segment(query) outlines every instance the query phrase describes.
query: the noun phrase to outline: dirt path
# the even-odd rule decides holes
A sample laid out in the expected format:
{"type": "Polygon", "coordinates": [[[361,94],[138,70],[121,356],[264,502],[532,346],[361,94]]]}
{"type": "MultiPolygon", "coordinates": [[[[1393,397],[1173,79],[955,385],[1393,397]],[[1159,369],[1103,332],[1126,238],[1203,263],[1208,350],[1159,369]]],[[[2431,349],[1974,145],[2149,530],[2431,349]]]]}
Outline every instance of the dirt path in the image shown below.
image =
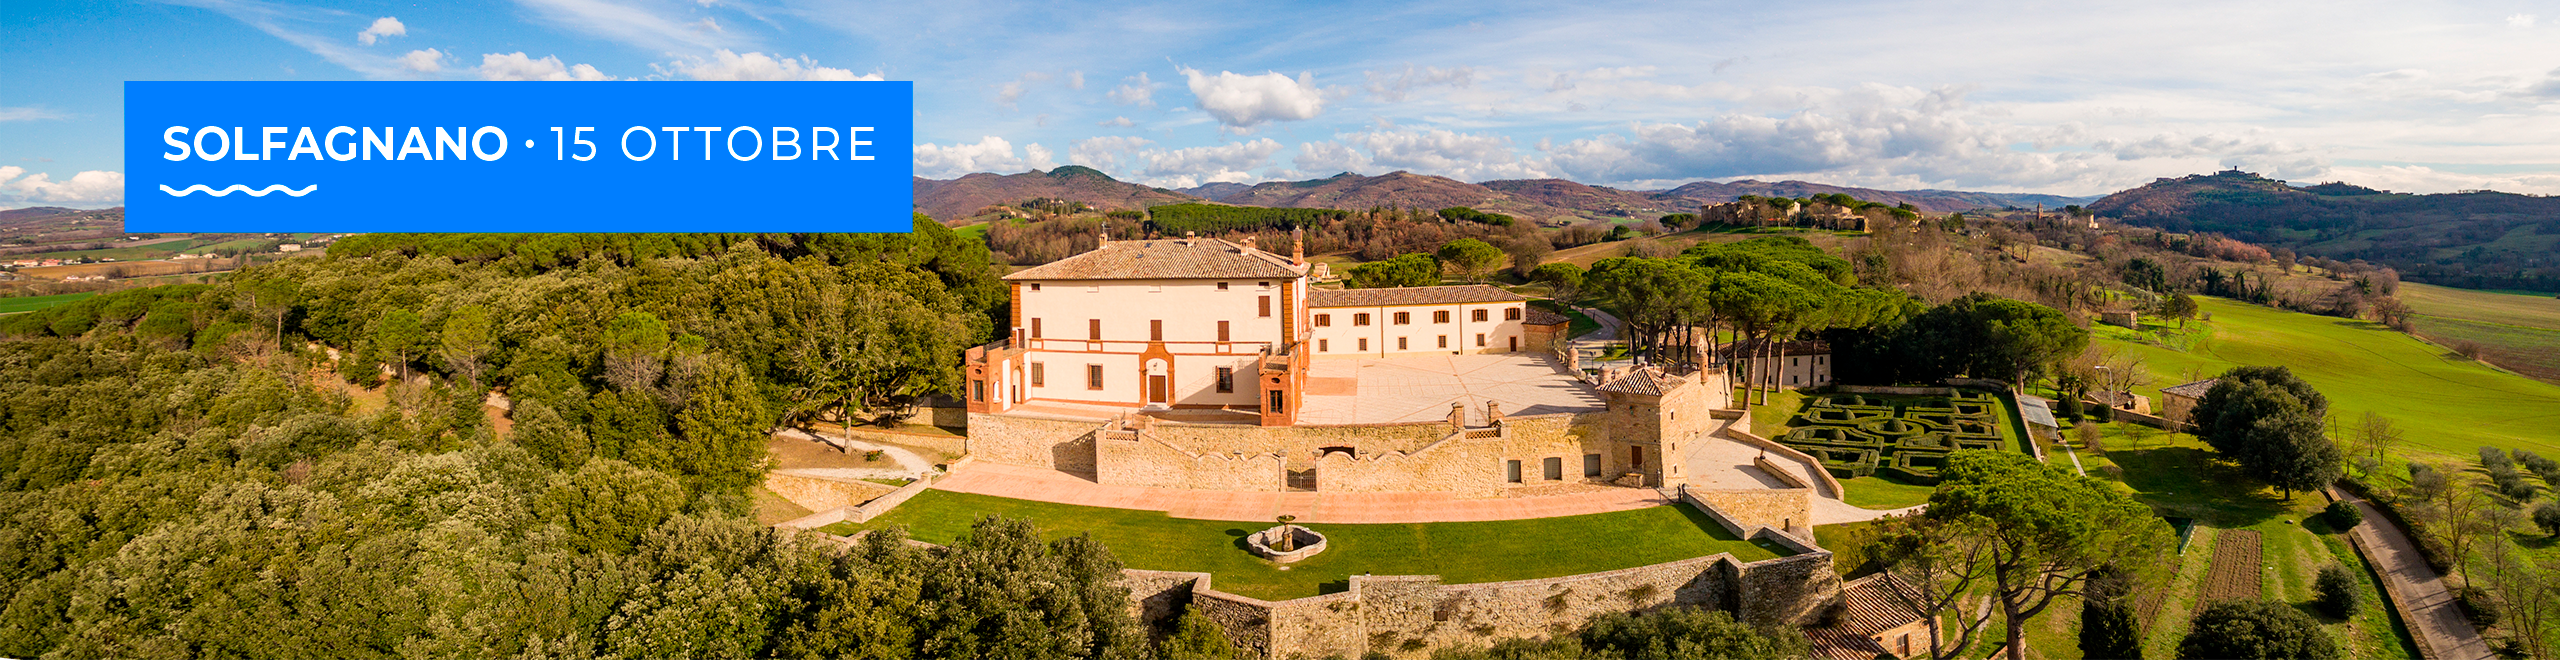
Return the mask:
{"type": "Polygon", "coordinates": [[[2463,614],[2439,575],[2424,562],[2411,539],[2371,504],[2333,487],[2331,495],[2354,505],[2364,518],[2350,533],[2383,578],[2386,593],[2394,602],[2430,660],[2489,660],[2493,655],[2476,629],[2463,614]]]}
{"type": "Polygon", "coordinates": [[[934,471],[934,463],[910,450],[900,447],[878,444],[836,436],[817,436],[799,429],[781,429],[772,433],[775,437],[793,440],[823,442],[853,451],[881,451],[899,466],[897,470],[877,469],[849,469],[840,476],[856,476],[862,478],[886,476],[901,476],[911,478],[934,471]]]}

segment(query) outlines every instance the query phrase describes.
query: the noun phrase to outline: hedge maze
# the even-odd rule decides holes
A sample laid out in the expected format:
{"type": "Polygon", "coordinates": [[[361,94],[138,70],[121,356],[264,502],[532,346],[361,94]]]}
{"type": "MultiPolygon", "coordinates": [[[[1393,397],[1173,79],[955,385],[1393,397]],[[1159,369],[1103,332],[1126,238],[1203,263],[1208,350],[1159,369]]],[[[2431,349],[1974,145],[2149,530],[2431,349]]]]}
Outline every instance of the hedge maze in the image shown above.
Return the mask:
{"type": "Polygon", "coordinates": [[[1954,397],[1857,395],[1853,394],[1808,395],[1804,409],[1790,424],[1791,430],[1777,441],[1817,457],[1835,477],[1852,478],[1883,474],[1926,486],[1936,484],[1948,453],[1961,449],[2005,449],[2011,442],[2003,433],[1997,398],[1987,393],[1961,390],[1954,397]]]}

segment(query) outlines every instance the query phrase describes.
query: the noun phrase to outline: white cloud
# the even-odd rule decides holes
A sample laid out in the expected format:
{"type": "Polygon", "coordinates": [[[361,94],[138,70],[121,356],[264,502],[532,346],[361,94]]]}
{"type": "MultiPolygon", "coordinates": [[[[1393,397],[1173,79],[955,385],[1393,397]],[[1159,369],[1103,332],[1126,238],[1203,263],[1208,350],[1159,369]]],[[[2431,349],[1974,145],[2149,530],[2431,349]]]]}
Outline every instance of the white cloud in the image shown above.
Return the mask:
{"type": "Polygon", "coordinates": [[[555,55],[533,60],[522,52],[505,54],[484,54],[482,63],[476,71],[484,80],[501,81],[608,81],[616,78],[602,73],[591,65],[581,63],[573,66],[564,65],[555,55]]]}
{"type": "Polygon", "coordinates": [[[1268,137],[1249,141],[1171,150],[1151,150],[1138,154],[1146,163],[1141,175],[1156,185],[1166,187],[1190,187],[1213,181],[1248,182],[1259,180],[1251,171],[1268,165],[1272,156],[1284,147],[1268,137]]]}
{"type": "Polygon", "coordinates": [[[2520,28],[2531,28],[2537,23],[2537,16],[2530,14],[2515,14],[2505,18],[2505,23],[2510,26],[2520,28]]]}
{"type": "Polygon", "coordinates": [[[0,122],[11,121],[25,121],[59,119],[68,118],[66,114],[38,107],[0,107],[0,122]]]}
{"type": "Polygon", "coordinates": [[[728,35],[705,27],[701,21],[690,21],[662,15],[645,8],[604,0],[516,0],[544,18],[561,26],[652,51],[673,52],[698,52],[732,45],[728,35]]]}
{"type": "Polygon", "coordinates": [[[442,60],[447,54],[439,50],[430,48],[412,51],[399,58],[400,63],[409,70],[421,73],[433,73],[441,71],[443,67],[442,60]]]}
{"type": "Polygon", "coordinates": [[[1312,74],[1303,73],[1296,79],[1274,72],[1257,75],[1245,75],[1223,71],[1213,76],[1186,67],[1178,70],[1187,78],[1189,89],[1198,100],[1198,107],[1228,127],[1247,128],[1270,121],[1291,121],[1311,119],[1321,112],[1324,100],[1322,92],[1315,86],[1312,74]]]}
{"type": "Polygon", "coordinates": [[[1381,131],[1347,134],[1338,137],[1345,142],[1365,148],[1371,153],[1367,161],[1376,167],[1407,170],[1469,181],[1552,177],[1544,167],[1524,159],[1515,150],[1509,137],[1462,133],[1441,129],[1420,131],[1381,131]]]}
{"type": "Polygon", "coordinates": [[[1073,70],[1069,72],[1069,85],[1071,89],[1081,90],[1085,88],[1086,84],[1084,73],[1079,70],[1073,70]]]}
{"type": "Polygon", "coordinates": [[[1272,156],[1285,148],[1269,137],[1242,142],[1176,149],[1147,148],[1155,143],[1145,138],[1126,136],[1101,136],[1076,142],[1069,151],[1069,162],[1099,169],[1117,176],[1161,187],[1190,187],[1213,181],[1252,182],[1268,178],[1253,171],[1270,165],[1272,156]]]}
{"type": "Polygon", "coordinates": [[[1364,71],[1367,82],[1365,89],[1371,94],[1385,101],[1398,102],[1405,100],[1413,90],[1432,87],[1468,88],[1472,83],[1475,71],[1470,67],[1457,67],[1445,70],[1434,67],[1417,68],[1407,63],[1402,71],[1385,74],[1375,71],[1364,71]]]}
{"type": "Polygon", "coordinates": [[[1098,169],[1116,176],[1127,175],[1132,173],[1131,156],[1154,142],[1145,138],[1130,136],[1100,136],[1077,141],[1068,150],[1068,162],[1098,169]]]}
{"type": "Polygon", "coordinates": [[[659,69],[663,72],[680,75],[696,80],[795,81],[881,81],[884,76],[878,71],[866,74],[856,74],[849,70],[820,66],[804,56],[797,58],[778,58],[759,52],[739,54],[721,48],[709,60],[695,59],[673,63],[659,69]]]}
{"type": "Polygon", "coordinates": [[[1127,127],[1134,126],[1135,122],[1124,116],[1117,116],[1112,119],[1097,122],[1097,126],[1108,127],[1127,127]]]}
{"type": "Polygon", "coordinates": [[[1340,173],[1372,171],[1371,161],[1356,149],[1338,142],[1326,141],[1301,144],[1298,156],[1294,159],[1295,175],[1307,177],[1322,177],[1340,173]]]}
{"type": "Polygon", "coordinates": [[[1048,169],[1052,164],[1052,151],[1036,143],[1026,145],[1018,157],[1011,143],[1001,137],[985,136],[977,144],[956,144],[948,147],[930,143],[915,146],[915,168],[918,176],[933,177],[954,177],[976,172],[1017,173],[1037,169],[1048,169]]]}
{"type": "Polygon", "coordinates": [[[1045,72],[1031,71],[1023,74],[1016,79],[998,86],[996,95],[998,104],[1009,110],[1014,109],[1017,103],[1027,90],[1029,84],[1048,80],[1051,76],[1045,72]]]}
{"type": "Polygon", "coordinates": [[[358,33],[357,40],[361,45],[370,46],[374,45],[382,38],[393,36],[406,36],[406,30],[405,25],[394,17],[387,16],[376,19],[368,28],[358,33]]]}
{"type": "Polygon", "coordinates": [[[28,174],[23,168],[12,166],[0,166],[0,197],[0,201],[88,205],[118,203],[123,202],[124,174],[120,172],[100,171],[82,171],[66,181],[54,182],[47,173],[28,174]]]}
{"type": "Polygon", "coordinates": [[[1121,85],[1114,88],[1107,96],[1120,105],[1137,105],[1147,107],[1154,107],[1153,92],[1160,84],[1150,80],[1148,74],[1142,72],[1134,76],[1124,79],[1121,85]]]}

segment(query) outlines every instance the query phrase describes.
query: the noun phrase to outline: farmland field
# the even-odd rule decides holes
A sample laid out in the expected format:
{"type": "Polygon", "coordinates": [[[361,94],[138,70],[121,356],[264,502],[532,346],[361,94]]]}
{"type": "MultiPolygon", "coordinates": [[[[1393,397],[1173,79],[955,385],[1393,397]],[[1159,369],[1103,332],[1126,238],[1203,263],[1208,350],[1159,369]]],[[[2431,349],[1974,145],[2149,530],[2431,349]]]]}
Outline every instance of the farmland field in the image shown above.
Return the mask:
{"type": "Polygon", "coordinates": [[[2408,283],[2401,287],[2401,298],[2416,312],[2415,329],[2419,334],[2441,345],[2455,346],[2463,342],[2477,343],[2483,360],[2545,382],[2560,383],[2560,299],[2547,294],[2524,294],[2469,290],[2408,283]]]}
{"type": "Polygon", "coordinates": [[[2402,454],[2430,454],[2437,458],[2469,456],[2477,447],[2490,445],[2531,449],[2548,455],[2560,452],[2560,387],[2491,368],[2373,323],[2290,312],[2200,296],[2201,309],[2212,316],[2210,335],[2195,339],[2185,351],[2141,342],[2149,338],[2112,325],[2095,328],[2098,345],[2142,358],[2152,378],[2145,394],[2198,377],[2211,377],[2235,366],[2286,366],[2327,396],[2338,419],[2347,424],[2369,411],[2389,417],[2408,434],[2402,454]]]}
{"type": "Polygon", "coordinates": [[[2227,530],[2219,535],[2214,548],[2214,555],[2205,579],[2202,596],[2197,603],[2199,608],[2219,601],[2256,599],[2261,594],[2263,578],[2260,533],[2250,530],[2227,530]]]}

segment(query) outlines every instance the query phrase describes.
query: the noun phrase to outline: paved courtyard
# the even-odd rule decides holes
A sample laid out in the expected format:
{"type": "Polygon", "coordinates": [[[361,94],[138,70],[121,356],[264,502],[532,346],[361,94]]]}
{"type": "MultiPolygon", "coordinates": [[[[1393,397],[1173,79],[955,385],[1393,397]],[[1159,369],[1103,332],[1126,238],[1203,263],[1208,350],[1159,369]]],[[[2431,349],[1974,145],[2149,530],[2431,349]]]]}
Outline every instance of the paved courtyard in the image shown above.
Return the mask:
{"type": "Polygon", "coordinates": [[[1301,425],[1370,424],[1446,420],[1452,402],[1465,403],[1471,424],[1483,424],[1484,403],[1498,401],[1506,416],[1599,411],[1606,406],[1592,388],[1563,372],[1553,356],[1533,353],[1479,355],[1443,355],[1381,359],[1335,359],[1315,361],[1310,369],[1300,421],[1301,425]]]}

